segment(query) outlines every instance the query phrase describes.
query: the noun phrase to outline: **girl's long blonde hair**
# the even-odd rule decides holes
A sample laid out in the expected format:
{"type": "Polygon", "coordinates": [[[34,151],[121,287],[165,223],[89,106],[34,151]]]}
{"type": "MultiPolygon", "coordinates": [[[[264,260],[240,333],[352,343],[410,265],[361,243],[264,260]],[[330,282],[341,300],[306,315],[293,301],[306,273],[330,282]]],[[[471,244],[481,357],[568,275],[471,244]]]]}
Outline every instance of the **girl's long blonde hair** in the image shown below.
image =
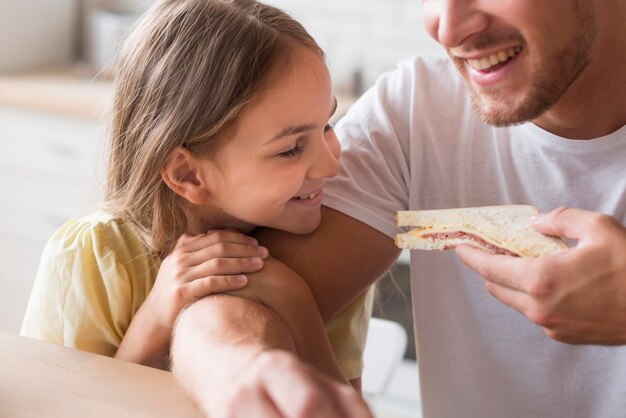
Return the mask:
{"type": "Polygon", "coordinates": [[[216,145],[216,137],[235,121],[244,107],[259,92],[273,67],[279,61],[285,62],[299,45],[311,49],[323,57],[323,52],[303,27],[286,13],[276,8],[251,0],[163,0],[152,7],[135,26],[123,45],[118,62],[112,138],[107,173],[106,208],[119,218],[136,226],[150,250],[163,257],[172,250],[179,236],[186,230],[187,222],[182,198],[172,191],[161,178],[160,172],[174,148],[182,146],[192,151],[210,152],[216,145]]]}

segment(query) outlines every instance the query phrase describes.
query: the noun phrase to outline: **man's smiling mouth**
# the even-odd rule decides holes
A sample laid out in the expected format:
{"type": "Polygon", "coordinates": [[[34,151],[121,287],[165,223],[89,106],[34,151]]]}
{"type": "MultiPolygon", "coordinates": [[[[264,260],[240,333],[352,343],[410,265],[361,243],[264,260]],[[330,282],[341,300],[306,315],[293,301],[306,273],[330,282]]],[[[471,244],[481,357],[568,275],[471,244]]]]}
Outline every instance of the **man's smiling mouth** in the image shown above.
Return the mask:
{"type": "Polygon", "coordinates": [[[465,59],[468,63],[473,69],[486,72],[493,71],[519,54],[522,50],[522,46],[516,46],[503,50],[499,51],[493,54],[483,58],[479,59],[465,59]]]}

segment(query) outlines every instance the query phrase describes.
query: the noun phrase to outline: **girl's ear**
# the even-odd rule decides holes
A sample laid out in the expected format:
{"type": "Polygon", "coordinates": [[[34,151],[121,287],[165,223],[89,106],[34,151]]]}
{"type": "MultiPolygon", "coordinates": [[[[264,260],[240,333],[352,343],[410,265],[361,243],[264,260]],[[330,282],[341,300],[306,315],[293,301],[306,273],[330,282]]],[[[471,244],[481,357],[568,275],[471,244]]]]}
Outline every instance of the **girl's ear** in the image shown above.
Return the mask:
{"type": "Polygon", "coordinates": [[[204,204],[209,197],[209,190],[200,173],[199,160],[186,149],[182,147],[176,147],[171,153],[160,172],[162,178],[169,188],[193,204],[198,205],[204,204]]]}

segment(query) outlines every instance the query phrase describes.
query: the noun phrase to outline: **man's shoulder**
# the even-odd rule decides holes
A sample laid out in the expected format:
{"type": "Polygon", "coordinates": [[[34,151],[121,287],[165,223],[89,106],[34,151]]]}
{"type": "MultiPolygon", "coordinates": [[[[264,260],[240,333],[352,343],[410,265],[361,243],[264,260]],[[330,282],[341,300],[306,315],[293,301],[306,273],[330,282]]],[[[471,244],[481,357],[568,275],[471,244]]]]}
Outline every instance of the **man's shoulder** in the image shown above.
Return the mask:
{"type": "Polygon", "coordinates": [[[399,61],[395,72],[399,74],[404,78],[418,85],[428,86],[439,85],[446,86],[451,82],[456,87],[462,86],[462,80],[454,65],[448,57],[435,55],[424,55],[418,54],[406,58],[399,61]]]}
{"type": "Polygon", "coordinates": [[[416,54],[400,60],[398,63],[399,68],[405,67],[417,71],[430,72],[434,73],[442,71],[446,71],[454,70],[454,66],[448,57],[440,55],[424,54],[416,54]]]}
{"type": "Polygon", "coordinates": [[[461,78],[453,63],[446,56],[426,55],[415,55],[399,61],[395,69],[381,75],[377,82],[377,87],[373,89],[376,94],[377,99],[390,104],[394,103],[408,110],[407,105],[411,104],[413,108],[423,110],[442,107],[449,109],[451,105],[466,107],[469,102],[467,91],[461,78]]]}
{"type": "Polygon", "coordinates": [[[465,115],[472,111],[472,107],[468,92],[462,79],[454,65],[447,57],[428,55],[414,55],[398,62],[396,69],[381,75],[376,84],[365,96],[360,102],[361,107],[357,113],[359,118],[369,113],[398,120],[404,125],[409,121],[422,126],[427,126],[439,120],[451,117],[459,121],[465,119],[465,115]]]}

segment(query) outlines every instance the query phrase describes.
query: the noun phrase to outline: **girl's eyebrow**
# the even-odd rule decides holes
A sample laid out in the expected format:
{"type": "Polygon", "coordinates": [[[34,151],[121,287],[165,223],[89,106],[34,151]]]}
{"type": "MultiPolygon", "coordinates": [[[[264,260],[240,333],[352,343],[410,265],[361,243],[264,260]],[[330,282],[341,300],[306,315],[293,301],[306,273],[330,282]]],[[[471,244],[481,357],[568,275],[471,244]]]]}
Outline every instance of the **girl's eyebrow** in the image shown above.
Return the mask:
{"type": "MultiPolygon", "coordinates": [[[[266,142],[271,142],[280,138],[297,134],[311,130],[317,126],[314,124],[306,124],[304,125],[288,126],[283,129],[269,140],[266,142]]],[[[336,111],[338,106],[337,100],[338,99],[334,98],[334,104],[333,109],[329,117],[329,118],[333,116],[336,111]]]]}

